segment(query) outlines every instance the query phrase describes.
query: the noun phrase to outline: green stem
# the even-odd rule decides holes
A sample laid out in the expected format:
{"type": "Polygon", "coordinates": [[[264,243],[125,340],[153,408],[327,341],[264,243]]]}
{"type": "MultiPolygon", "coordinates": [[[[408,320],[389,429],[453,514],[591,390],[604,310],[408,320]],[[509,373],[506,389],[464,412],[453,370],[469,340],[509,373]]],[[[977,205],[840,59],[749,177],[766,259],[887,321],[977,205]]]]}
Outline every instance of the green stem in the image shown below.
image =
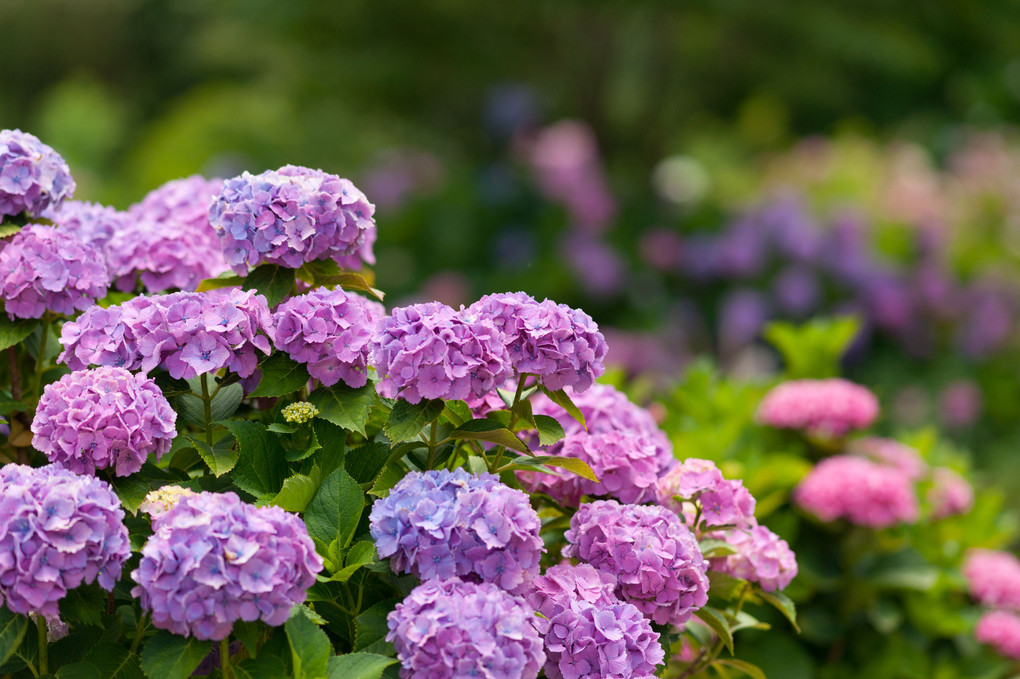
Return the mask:
{"type": "Polygon", "coordinates": [[[148,627],[148,615],[146,612],[142,612],[132,642],[130,649],[130,654],[135,654],[137,650],[145,631],[148,627]]]}
{"type": "Polygon", "coordinates": [[[203,373],[201,376],[202,398],[204,406],[204,418],[206,441],[209,447],[211,453],[213,448],[212,429],[211,398],[209,391],[207,377],[207,373],[203,373]]]}
{"type": "Polygon", "coordinates": [[[437,439],[438,419],[432,422],[431,426],[428,447],[429,445],[429,453],[427,463],[427,469],[431,470],[433,467],[437,445],[437,439]]]}
{"type": "Polygon", "coordinates": [[[230,661],[229,640],[229,634],[227,637],[219,641],[219,648],[221,675],[224,679],[233,679],[234,675],[230,661]]]}
{"type": "Polygon", "coordinates": [[[39,674],[44,675],[48,673],[48,630],[46,621],[44,616],[38,615],[36,620],[38,635],[39,656],[37,665],[39,674]]]}
{"type": "Polygon", "coordinates": [[[36,399],[41,396],[42,381],[43,373],[46,367],[46,352],[51,319],[49,313],[44,313],[42,319],[40,343],[37,355],[33,383],[33,389],[32,394],[36,399]]]}

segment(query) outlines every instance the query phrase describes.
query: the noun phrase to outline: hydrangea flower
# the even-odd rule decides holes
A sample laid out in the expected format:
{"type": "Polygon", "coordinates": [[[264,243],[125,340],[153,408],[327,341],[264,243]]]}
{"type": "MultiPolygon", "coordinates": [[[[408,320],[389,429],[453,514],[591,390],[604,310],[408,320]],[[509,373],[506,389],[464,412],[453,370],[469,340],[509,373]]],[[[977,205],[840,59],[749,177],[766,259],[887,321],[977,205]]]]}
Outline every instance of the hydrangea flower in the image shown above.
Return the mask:
{"type": "Polygon", "coordinates": [[[604,337],[590,316],[582,311],[548,300],[539,302],[523,292],[486,295],[465,310],[468,315],[491,320],[502,334],[513,368],[518,374],[525,373],[536,375],[541,383],[552,391],[571,386],[576,393],[585,391],[605,372],[604,361],[608,348],[604,337]]]}
{"type": "Polygon", "coordinates": [[[989,607],[1008,608],[1020,611],[1020,561],[1012,554],[1005,552],[981,549],[973,549],[968,552],[963,568],[963,574],[967,581],[970,593],[977,601],[989,607]]]}
{"type": "Polygon", "coordinates": [[[174,485],[168,485],[148,492],[139,508],[143,512],[154,518],[170,510],[184,497],[198,495],[195,491],[185,487],[174,485]]]}
{"type": "Polygon", "coordinates": [[[289,423],[299,424],[303,424],[310,421],[320,413],[319,409],[314,405],[308,402],[302,401],[289,404],[282,409],[281,413],[285,421],[289,423]]]}
{"type": "Polygon", "coordinates": [[[320,288],[303,295],[293,297],[282,303],[275,312],[275,346],[286,353],[296,362],[306,364],[310,375],[326,386],[331,386],[342,380],[348,386],[356,388],[366,385],[369,347],[375,325],[385,314],[380,305],[372,303],[360,296],[340,289],[332,290],[320,288]]]}
{"type": "Polygon", "coordinates": [[[110,592],[120,577],[122,567],[131,554],[128,533],[123,523],[124,515],[119,499],[106,482],[91,476],[78,475],[59,465],[50,465],[39,468],[11,464],[0,468],[0,602],[13,612],[22,614],[37,613],[51,620],[59,616],[58,603],[68,592],[84,583],[97,582],[110,592]]]}
{"type": "Polygon", "coordinates": [[[1017,614],[1005,611],[991,611],[984,614],[975,628],[975,636],[978,641],[992,646],[996,652],[1004,657],[1020,661],[1020,618],[1017,614]]]}
{"type": "Polygon", "coordinates": [[[850,442],[848,446],[848,451],[854,454],[863,456],[898,469],[912,481],[917,481],[925,477],[929,471],[927,465],[916,450],[895,440],[876,437],[868,437],[850,442]]]}
{"type": "Polygon", "coordinates": [[[90,365],[109,365],[147,373],[159,366],[164,367],[172,377],[185,379],[226,368],[244,378],[251,376],[257,367],[257,350],[269,354],[274,321],[263,296],[233,288],[224,288],[203,293],[181,292],[149,297],[139,296],[110,308],[91,307],[76,320],[63,324],[60,341],[64,348],[58,359],[76,371],[90,365]]]}
{"type": "Polygon", "coordinates": [[[918,503],[910,478],[898,469],[859,457],[842,455],[828,458],[819,463],[802,481],[792,494],[796,503],[822,520],[829,521],[844,518],[855,524],[876,528],[886,527],[899,523],[911,523],[917,520],[919,513],[918,503]]]}
{"type": "Polygon", "coordinates": [[[114,468],[117,476],[126,476],[139,471],[149,455],[154,453],[157,460],[169,450],[176,433],[176,414],[154,381],[140,374],[134,375],[123,368],[101,367],[97,369],[72,372],[45,387],[32,423],[33,447],[44,453],[51,462],[58,463],[77,473],[94,474],[97,469],[114,468]]]}
{"type": "Polygon", "coordinates": [[[617,579],[611,572],[599,570],[586,563],[574,565],[563,563],[551,567],[543,574],[533,580],[525,597],[526,601],[534,610],[550,619],[557,614],[570,608],[571,604],[578,602],[591,605],[603,606],[620,602],[615,594],[617,579]]]}
{"type": "Polygon", "coordinates": [[[65,160],[50,147],[44,144],[34,135],[16,129],[0,131],[0,215],[15,215],[25,212],[31,217],[38,217],[49,208],[55,207],[72,196],[76,186],[65,160]]]}
{"type": "Polygon", "coordinates": [[[421,580],[442,579],[458,576],[490,582],[518,594],[538,572],[540,554],[545,549],[539,535],[540,521],[526,494],[503,484],[493,475],[472,476],[462,469],[453,471],[441,470],[410,473],[395,486],[387,497],[376,501],[370,514],[370,530],[380,558],[389,558],[393,572],[413,574],[421,580]]]}
{"type": "Polygon", "coordinates": [[[60,230],[72,233],[85,243],[95,246],[105,254],[107,244],[126,230],[130,219],[127,213],[96,203],[70,200],[63,203],[58,209],[48,211],[45,216],[51,220],[60,230]]]}
{"type": "Polygon", "coordinates": [[[535,679],[546,660],[541,639],[532,624],[533,612],[521,598],[510,594],[489,583],[472,583],[453,578],[445,580],[430,580],[416,587],[387,617],[389,631],[385,639],[395,645],[403,679],[447,679],[476,676],[492,679],[535,679]]]}
{"type": "Polygon", "coordinates": [[[656,499],[659,504],[683,516],[692,528],[719,526],[735,526],[748,529],[756,525],[754,514],[756,501],[739,480],[725,480],[721,472],[712,461],[688,457],[682,464],[675,466],[658,480],[656,491],[656,499]],[[697,517],[696,504],[702,509],[697,526],[693,525],[697,517]]]}
{"type": "Polygon", "coordinates": [[[974,504],[974,495],[973,490],[969,482],[954,470],[938,466],[932,473],[933,484],[928,494],[928,499],[932,506],[932,518],[939,519],[968,512],[974,504]]]}
{"type": "Polygon", "coordinates": [[[802,430],[812,435],[840,437],[851,431],[866,428],[875,420],[879,412],[879,404],[873,393],[864,387],[840,378],[794,380],[780,384],[767,393],[760,405],[757,416],[760,422],[776,428],[802,430]]]}
{"type": "Polygon", "coordinates": [[[764,526],[758,525],[746,530],[734,530],[709,534],[709,537],[723,539],[736,550],[735,554],[710,559],[709,569],[760,584],[763,590],[770,592],[785,589],[799,572],[796,557],[786,541],[764,526]]]}
{"type": "Polygon", "coordinates": [[[71,233],[53,227],[31,224],[21,229],[0,252],[0,281],[6,312],[10,318],[40,318],[47,310],[69,315],[93,305],[96,299],[106,296],[110,278],[101,253],[96,247],[84,243],[71,233]]]}
{"type": "Polygon", "coordinates": [[[471,318],[437,302],[399,307],[379,322],[371,344],[371,362],[380,376],[377,391],[386,398],[403,398],[412,404],[424,399],[465,399],[472,395],[479,396],[503,384],[512,370],[509,357],[499,332],[491,321],[471,318]]]}
{"type": "Polygon", "coordinates": [[[318,259],[331,258],[341,264],[348,263],[344,258],[354,255],[364,256],[365,241],[374,240],[374,207],[350,181],[318,170],[288,165],[278,170],[255,175],[246,172],[225,182],[222,190],[210,207],[209,218],[220,238],[224,257],[236,273],[245,276],[249,268],[268,263],[294,268],[318,259]]]}
{"type": "Polygon", "coordinates": [[[622,505],[614,501],[598,501],[582,505],[571,519],[570,527],[564,536],[569,544],[562,550],[565,557],[578,559],[615,576],[618,582],[616,593],[619,598],[634,605],[649,618],[658,624],[682,625],[700,608],[706,604],[708,587],[707,566],[694,536],[676,514],[662,507],[639,505],[622,505]]]}
{"type": "Polygon", "coordinates": [[[285,623],[293,606],[304,601],[307,589],[314,583],[324,564],[299,517],[275,506],[257,507],[244,503],[233,493],[202,493],[181,497],[171,509],[152,518],[153,534],[142,549],[140,565],[130,576],[137,584],[130,592],[151,615],[154,626],[184,636],[193,636],[202,640],[220,640],[227,637],[238,620],[250,622],[260,619],[272,627],[285,623]]]}

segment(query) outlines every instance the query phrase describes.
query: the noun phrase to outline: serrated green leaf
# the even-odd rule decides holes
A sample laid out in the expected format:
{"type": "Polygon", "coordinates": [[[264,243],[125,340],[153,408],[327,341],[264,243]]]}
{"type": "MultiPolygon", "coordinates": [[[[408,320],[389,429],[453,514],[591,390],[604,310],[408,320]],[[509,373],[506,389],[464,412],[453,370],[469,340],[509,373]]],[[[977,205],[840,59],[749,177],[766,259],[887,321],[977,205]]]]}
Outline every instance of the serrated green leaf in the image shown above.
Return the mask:
{"type": "Polygon", "coordinates": [[[239,453],[234,445],[234,441],[232,437],[225,438],[218,441],[211,447],[203,440],[188,436],[190,443],[216,477],[220,477],[233,469],[239,459],[239,453]]]}
{"type": "Polygon", "coordinates": [[[14,321],[10,320],[6,313],[0,313],[0,350],[6,349],[22,342],[32,333],[39,324],[39,319],[21,319],[14,321]]]}
{"type": "Polygon", "coordinates": [[[233,668],[237,679],[279,679],[287,674],[283,661],[279,658],[267,653],[257,658],[246,658],[237,663],[233,668]]]}
{"type": "Polygon", "coordinates": [[[229,273],[225,273],[216,277],[200,281],[196,289],[197,292],[203,292],[228,287],[240,287],[244,280],[239,276],[229,273]]]}
{"type": "Polygon", "coordinates": [[[141,504],[151,488],[148,482],[136,475],[132,475],[127,477],[116,477],[112,484],[115,491],[122,504],[132,515],[136,515],[139,509],[141,504]]]}
{"type": "Polygon", "coordinates": [[[384,301],[385,293],[371,286],[369,280],[359,273],[345,271],[340,273],[316,277],[316,283],[321,286],[339,286],[346,290],[355,290],[369,294],[380,302],[384,301]]]}
{"type": "Polygon", "coordinates": [[[317,455],[317,462],[324,478],[345,463],[347,431],[330,422],[320,419],[314,419],[311,424],[316,440],[320,446],[320,450],[317,455]]]}
{"type": "Polygon", "coordinates": [[[390,452],[390,447],[383,443],[370,443],[347,452],[345,460],[345,466],[348,472],[360,484],[370,483],[375,480],[386,463],[390,452]]]}
{"type": "Polygon", "coordinates": [[[211,649],[211,642],[177,636],[165,631],[159,631],[148,639],[141,654],[141,667],[149,679],[188,679],[211,649]]]}
{"type": "Polygon", "coordinates": [[[356,652],[330,658],[328,665],[328,679],[379,679],[386,668],[397,663],[397,659],[371,653],[356,652]]]}
{"type": "Polygon", "coordinates": [[[720,557],[735,554],[736,552],[732,545],[725,540],[714,538],[704,538],[698,543],[703,556],[707,558],[712,557],[720,557]]]}
{"type": "Polygon", "coordinates": [[[83,661],[62,666],[57,671],[55,676],[59,679],[105,679],[100,673],[99,669],[94,665],[88,662],[83,661]]]}
{"type": "Polygon", "coordinates": [[[10,656],[16,651],[25,635],[30,621],[24,616],[13,613],[6,608],[0,607],[0,665],[7,661],[10,656]]]}
{"type": "MultiPolygon", "coordinates": [[[[0,223],[0,238],[5,238],[18,233],[23,228],[23,224],[9,223],[0,223]]],[[[41,221],[38,217],[32,221],[41,221]]]]}
{"type": "Polygon", "coordinates": [[[272,423],[267,426],[267,430],[274,433],[289,435],[299,431],[300,427],[296,425],[279,423],[272,423]]]}
{"type": "Polygon", "coordinates": [[[293,360],[285,352],[277,351],[258,365],[263,375],[257,387],[249,396],[253,397],[274,397],[288,395],[297,391],[309,383],[310,378],[306,366],[293,360]]]}
{"type": "Polygon", "coordinates": [[[85,657],[86,661],[98,668],[103,679],[141,679],[143,675],[140,664],[139,656],[130,652],[119,644],[110,642],[103,642],[92,648],[85,657]]]}
{"type": "Polygon", "coordinates": [[[347,555],[343,568],[334,575],[330,580],[341,582],[346,582],[360,568],[376,561],[376,549],[374,543],[370,541],[361,541],[352,546],[347,555]]]}
{"type": "Polygon", "coordinates": [[[476,419],[464,423],[448,435],[448,439],[455,440],[478,440],[493,443],[524,454],[530,454],[528,447],[512,432],[493,420],[485,419],[476,419]]]}
{"type": "Polygon", "coordinates": [[[565,436],[564,428],[555,418],[545,415],[534,415],[534,421],[539,437],[539,443],[543,446],[548,446],[554,444],[560,440],[565,436]]]}
{"type": "Polygon", "coordinates": [[[738,597],[742,589],[747,586],[747,581],[735,578],[725,573],[718,571],[710,570],[708,574],[710,586],[709,587],[710,596],[720,598],[727,601],[732,600],[738,597]]]}
{"type": "Polygon", "coordinates": [[[355,619],[355,634],[354,651],[361,651],[377,653],[388,656],[393,654],[394,650],[393,645],[384,641],[388,631],[387,616],[393,609],[397,602],[393,600],[386,600],[375,604],[358,615],[355,619]]]}
{"type": "Polygon", "coordinates": [[[300,474],[296,474],[285,479],[281,490],[270,503],[288,511],[299,513],[304,511],[315,495],[319,487],[319,480],[313,477],[300,474]]]}
{"type": "Polygon", "coordinates": [[[374,482],[367,494],[377,497],[386,497],[390,489],[394,486],[406,475],[407,471],[399,463],[393,462],[389,462],[383,468],[374,482]]]}
{"type": "Polygon", "coordinates": [[[293,611],[290,618],[284,626],[291,652],[293,679],[321,679],[326,676],[328,660],[331,652],[329,641],[325,633],[311,618],[306,607],[298,606],[293,611]]]}
{"type": "Polygon", "coordinates": [[[60,616],[63,621],[73,626],[78,625],[88,626],[101,624],[107,601],[107,594],[100,589],[97,584],[84,585],[69,591],[59,603],[60,616]]]}
{"type": "Polygon", "coordinates": [[[373,384],[369,383],[360,388],[354,389],[341,382],[331,387],[320,387],[310,394],[309,401],[319,409],[319,418],[326,420],[342,428],[366,434],[365,426],[372,406],[378,398],[373,384]]]}
{"type": "Polygon", "coordinates": [[[583,428],[587,429],[586,422],[584,415],[563,389],[552,391],[543,386],[540,386],[541,391],[551,400],[562,408],[576,421],[581,424],[583,428]]]}
{"type": "Polygon", "coordinates": [[[704,607],[695,612],[695,616],[709,627],[722,641],[731,654],[733,654],[733,638],[729,623],[722,612],[710,607],[704,607]]]}
{"type": "Polygon", "coordinates": [[[259,643],[265,630],[267,629],[267,625],[260,621],[247,622],[242,620],[234,623],[232,634],[244,647],[251,658],[256,658],[258,655],[259,643]]]}
{"type": "Polygon", "coordinates": [[[577,458],[561,456],[526,456],[510,459],[507,464],[500,468],[500,471],[510,470],[514,471],[518,470],[533,471],[543,466],[557,467],[565,469],[575,474],[595,482],[600,481],[587,463],[577,458]]]}
{"type": "Polygon", "coordinates": [[[243,290],[254,290],[266,298],[267,304],[270,308],[274,307],[282,301],[290,294],[295,282],[295,273],[294,269],[272,264],[264,264],[253,269],[243,280],[242,285],[243,290]]]}
{"type": "Polygon", "coordinates": [[[470,408],[465,401],[459,400],[445,401],[443,415],[456,427],[467,421],[473,419],[473,415],[470,408]]]}
{"type": "Polygon", "coordinates": [[[217,423],[228,429],[236,442],[238,457],[231,479],[238,488],[256,497],[281,492],[287,471],[287,466],[283,450],[276,437],[269,434],[267,430],[257,423],[246,420],[229,420],[217,423]]]}
{"type": "Polygon", "coordinates": [[[423,400],[416,404],[412,404],[402,399],[396,402],[383,428],[383,433],[394,443],[400,443],[414,440],[418,438],[425,426],[437,419],[444,410],[444,403],[441,399],[423,400]]]}
{"type": "Polygon", "coordinates": [[[768,679],[762,669],[746,661],[733,658],[721,658],[714,661],[716,664],[735,669],[755,679],[768,679]]]}
{"type": "Polygon", "coordinates": [[[341,468],[331,473],[322,483],[306,510],[304,518],[310,535],[328,545],[336,538],[342,549],[350,544],[364,508],[364,494],[358,484],[345,469],[341,468]]]}
{"type": "MultiPolygon", "coordinates": [[[[181,394],[177,396],[176,401],[180,419],[187,423],[201,427],[205,426],[205,411],[203,399],[193,394],[201,393],[201,377],[197,377],[187,381],[194,393],[181,394]]],[[[244,397],[243,389],[239,383],[234,383],[222,387],[211,399],[210,410],[210,422],[220,421],[229,419],[236,411],[244,397]]],[[[216,388],[210,386],[210,393],[216,388]]]]}
{"type": "Polygon", "coordinates": [[[782,592],[770,592],[760,591],[755,593],[766,602],[776,608],[791,624],[798,633],[801,631],[796,619],[797,618],[796,605],[787,595],[782,592]]]}

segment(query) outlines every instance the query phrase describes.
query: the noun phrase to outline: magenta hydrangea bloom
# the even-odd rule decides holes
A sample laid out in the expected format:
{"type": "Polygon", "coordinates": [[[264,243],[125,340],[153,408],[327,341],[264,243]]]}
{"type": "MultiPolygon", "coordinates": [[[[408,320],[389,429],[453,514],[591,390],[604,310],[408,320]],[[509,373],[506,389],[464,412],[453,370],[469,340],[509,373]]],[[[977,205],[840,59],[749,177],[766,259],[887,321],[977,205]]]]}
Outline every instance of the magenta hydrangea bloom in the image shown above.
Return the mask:
{"type": "Polygon", "coordinates": [[[379,305],[355,294],[336,289],[319,288],[303,295],[290,298],[279,306],[274,314],[275,330],[274,345],[296,362],[306,364],[310,375],[326,386],[332,386],[341,380],[350,387],[360,387],[366,385],[369,345],[375,324],[386,314],[379,305]]]}
{"type": "Polygon", "coordinates": [[[700,608],[706,604],[708,587],[707,566],[694,535],[673,512],[661,507],[640,505],[622,505],[614,501],[597,501],[582,505],[571,519],[570,527],[564,536],[569,544],[562,550],[565,557],[578,559],[615,576],[618,582],[616,593],[619,598],[634,605],[657,624],[682,625],[700,608]]]}
{"type": "Polygon", "coordinates": [[[927,465],[916,450],[895,440],[876,437],[869,437],[853,441],[848,446],[848,452],[869,458],[877,462],[897,468],[912,481],[917,481],[927,476],[929,470],[927,465]]]}
{"type": "Polygon", "coordinates": [[[764,526],[758,525],[746,530],[734,530],[709,534],[708,536],[724,540],[736,550],[735,554],[709,559],[709,569],[760,584],[763,590],[770,592],[785,589],[799,572],[796,557],[786,541],[764,526]]]}
{"type": "Polygon", "coordinates": [[[739,480],[726,480],[714,462],[695,458],[688,458],[681,464],[675,466],[659,479],[656,489],[656,501],[661,505],[681,515],[692,527],[700,530],[704,526],[736,526],[748,530],[757,524],[754,515],[756,501],[739,480]],[[694,526],[698,506],[702,510],[698,525],[694,526]]]}
{"type": "Polygon", "coordinates": [[[445,580],[430,580],[416,587],[387,617],[389,630],[386,639],[394,644],[402,667],[400,675],[404,679],[448,679],[477,676],[489,679],[535,679],[546,660],[542,642],[532,623],[533,611],[521,598],[510,594],[489,583],[471,583],[452,578],[445,580]]]}
{"type": "Polygon", "coordinates": [[[362,249],[375,230],[374,207],[350,181],[318,170],[288,165],[277,171],[267,171],[255,176],[247,172],[226,182],[210,208],[209,218],[220,238],[224,257],[236,273],[245,276],[249,268],[268,263],[294,268],[318,259],[331,258],[342,265],[350,255],[363,255],[362,249]]]}
{"type": "Polygon", "coordinates": [[[226,368],[244,378],[251,376],[257,368],[257,350],[268,355],[273,331],[273,318],[262,295],[232,287],[202,293],[180,292],[150,297],[140,296],[108,308],[92,307],[77,319],[62,326],[60,341],[64,348],[58,359],[76,371],[91,365],[109,365],[147,373],[159,366],[164,367],[172,377],[185,379],[226,368]]]}
{"type": "Polygon", "coordinates": [[[939,519],[968,512],[974,505],[974,493],[971,484],[958,473],[951,469],[942,467],[933,469],[932,478],[933,484],[928,494],[928,500],[932,506],[932,518],[939,519]]]}
{"type": "Polygon", "coordinates": [[[605,372],[604,361],[608,348],[604,337],[590,316],[582,311],[548,300],[539,302],[523,292],[486,295],[465,310],[468,315],[491,320],[502,334],[513,368],[518,374],[525,373],[536,375],[541,383],[552,391],[571,386],[575,392],[582,392],[593,386],[594,380],[605,372]]]}
{"type": "Polygon", "coordinates": [[[34,135],[15,129],[11,130],[0,130],[0,215],[15,215],[25,212],[31,217],[38,217],[47,209],[55,207],[72,196],[76,186],[65,160],[50,147],[44,144],[34,135]]]}
{"type": "Polygon", "coordinates": [[[140,565],[130,576],[137,584],[130,592],[150,614],[155,627],[204,640],[222,640],[230,634],[235,622],[261,620],[272,627],[285,623],[293,606],[304,601],[307,589],[314,583],[324,564],[299,517],[274,506],[257,507],[243,502],[233,493],[203,493],[182,496],[170,510],[155,516],[152,521],[154,533],[142,548],[140,565]]]}
{"type": "Polygon", "coordinates": [[[509,357],[499,332],[491,321],[466,316],[441,303],[433,302],[397,308],[379,322],[371,344],[371,362],[380,376],[377,391],[386,398],[403,398],[412,404],[424,399],[466,399],[472,395],[479,396],[503,384],[512,371],[509,357]]]}
{"type": "Polygon", "coordinates": [[[1008,608],[1020,611],[1020,561],[1012,554],[1005,552],[981,549],[973,549],[968,552],[963,568],[963,573],[972,596],[983,605],[1000,608],[1008,608]]]}
{"type": "Polygon", "coordinates": [[[105,253],[106,246],[112,239],[125,231],[130,220],[129,215],[114,208],[95,203],[71,200],[63,203],[58,209],[48,211],[45,216],[51,220],[60,230],[72,233],[85,243],[95,246],[105,253]]]}
{"type": "Polygon", "coordinates": [[[878,417],[879,407],[877,399],[871,391],[864,387],[840,378],[810,379],[789,381],[778,385],[768,392],[760,404],[757,416],[760,422],[776,428],[802,430],[813,435],[840,437],[851,431],[868,427],[878,417]]]}
{"type": "Polygon", "coordinates": [[[422,580],[443,579],[457,576],[491,582],[509,591],[520,594],[539,570],[539,558],[545,547],[539,535],[541,523],[526,494],[503,484],[492,474],[474,476],[461,469],[409,473],[392,489],[387,497],[376,501],[370,514],[370,530],[380,558],[389,558],[392,569],[398,573],[410,573],[422,580]]]}
{"type": "Polygon", "coordinates": [[[22,614],[37,613],[49,619],[59,616],[58,602],[71,590],[83,584],[95,582],[108,591],[112,591],[131,552],[120,501],[108,483],[94,477],[78,475],[59,465],[50,465],[39,468],[10,464],[0,468],[0,602],[13,612],[22,614]]]}
{"type": "Polygon", "coordinates": [[[69,315],[93,305],[96,299],[106,296],[110,280],[101,252],[94,246],[84,243],[71,233],[53,227],[31,224],[21,229],[0,252],[0,281],[6,312],[10,318],[40,318],[47,310],[69,315]]]}
{"type": "Polygon", "coordinates": [[[991,611],[984,614],[975,628],[975,636],[978,641],[992,646],[996,652],[1004,657],[1020,661],[1020,616],[1014,613],[1005,611],[991,611]]]}
{"type": "Polygon", "coordinates": [[[918,519],[919,507],[911,479],[898,469],[855,456],[842,455],[828,458],[819,463],[802,481],[794,491],[793,498],[798,505],[826,522],[844,518],[855,524],[876,528],[886,527],[899,523],[913,523],[918,519]]]}
{"type": "Polygon", "coordinates": [[[529,605],[536,611],[549,618],[567,609],[575,602],[599,606],[617,603],[619,600],[616,595],[617,579],[611,572],[599,570],[586,563],[575,565],[564,563],[551,567],[542,575],[533,580],[525,597],[529,605]]]}
{"type": "Polygon", "coordinates": [[[101,367],[97,369],[72,372],[45,387],[32,423],[33,447],[44,453],[51,462],[58,463],[77,473],[94,474],[96,469],[114,468],[117,476],[125,476],[138,472],[149,455],[154,453],[157,460],[168,451],[175,436],[176,414],[154,381],[140,374],[134,375],[123,368],[101,367]]]}

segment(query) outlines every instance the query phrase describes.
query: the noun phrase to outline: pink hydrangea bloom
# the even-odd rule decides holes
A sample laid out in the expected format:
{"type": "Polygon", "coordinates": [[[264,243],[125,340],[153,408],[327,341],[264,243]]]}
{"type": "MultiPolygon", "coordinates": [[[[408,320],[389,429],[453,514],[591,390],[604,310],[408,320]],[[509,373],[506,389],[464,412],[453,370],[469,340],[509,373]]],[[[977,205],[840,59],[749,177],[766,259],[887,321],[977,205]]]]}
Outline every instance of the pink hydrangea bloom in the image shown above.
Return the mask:
{"type": "Polygon", "coordinates": [[[932,517],[938,519],[968,512],[974,504],[974,493],[970,483],[958,473],[949,468],[939,467],[934,470],[932,475],[933,485],[928,494],[928,499],[932,506],[932,517]]]}
{"type": "Polygon", "coordinates": [[[72,196],[76,187],[66,163],[62,157],[32,134],[10,129],[0,131],[0,217],[25,212],[31,217],[37,217],[72,196]]]}
{"type": "Polygon", "coordinates": [[[723,539],[736,550],[735,554],[710,559],[710,570],[721,572],[753,582],[759,583],[764,591],[784,590],[798,573],[796,557],[786,541],[780,538],[766,527],[758,525],[748,530],[737,530],[710,534],[711,537],[723,539]]]}
{"type": "Polygon", "coordinates": [[[1017,614],[1005,611],[992,611],[985,614],[979,621],[975,630],[975,637],[979,642],[990,645],[1002,656],[1016,660],[1020,660],[1020,618],[1017,614]]]}
{"type": "Polygon", "coordinates": [[[860,457],[843,455],[828,458],[819,463],[804,479],[794,492],[794,500],[798,505],[826,522],[844,518],[855,524],[877,528],[887,527],[899,523],[914,523],[919,515],[918,503],[911,480],[898,469],[876,463],[860,457]]]}
{"type": "Polygon", "coordinates": [[[697,506],[701,507],[701,516],[698,528],[703,521],[703,526],[717,526],[732,525],[747,529],[757,524],[754,516],[755,500],[739,480],[726,480],[713,462],[695,458],[689,458],[659,478],[656,488],[656,501],[661,505],[683,516],[688,523],[693,523],[697,514],[697,506]]]}
{"type": "Polygon", "coordinates": [[[1009,608],[1020,611],[1020,561],[1012,554],[1005,552],[981,549],[973,549],[968,552],[963,568],[963,574],[967,581],[970,594],[982,604],[990,607],[1009,608]]]}
{"type": "Polygon", "coordinates": [[[840,378],[816,380],[798,380],[782,383],[768,392],[759,406],[758,419],[764,424],[777,428],[802,430],[814,435],[840,437],[851,431],[866,428],[875,420],[879,412],[879,404],[873,393],[866,388],[840,378]]]}
{"type": "Polygon", "coordinates": [[[916,450],[897,441],[890,439],[875,437],[869,437],[853,441],[848,446],[848,451],[854,454],[863,456],[883,464],[897,468],[912,481],[917,481],[927,476],[929,470],[927,465],[916,450]]]}

